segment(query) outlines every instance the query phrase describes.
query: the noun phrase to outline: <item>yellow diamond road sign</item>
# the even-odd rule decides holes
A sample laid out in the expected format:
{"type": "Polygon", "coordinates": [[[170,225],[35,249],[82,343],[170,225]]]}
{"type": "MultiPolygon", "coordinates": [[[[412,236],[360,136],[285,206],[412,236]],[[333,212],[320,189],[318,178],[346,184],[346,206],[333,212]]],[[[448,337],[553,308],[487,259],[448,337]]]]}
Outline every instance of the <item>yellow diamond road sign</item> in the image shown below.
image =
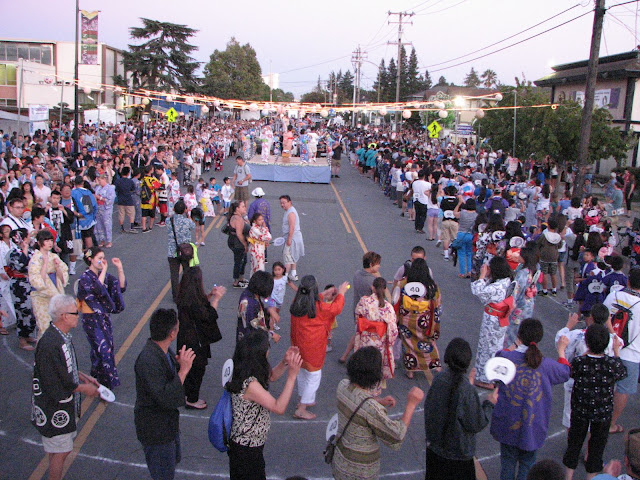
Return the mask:
{"type": "Polygon", "coordinates": [[[438,138],[439,134],[442,129],[442,127],[438,122],[434,120],[427,128],[429,132],[429,137],[432,138],[438,138]]]}
{"type": "Polygon", "coordinates": [[[168,122],[173,123],[175,122],[178,116],[178,112],[172,106],[166,113],[166,117],[168,122]]]}

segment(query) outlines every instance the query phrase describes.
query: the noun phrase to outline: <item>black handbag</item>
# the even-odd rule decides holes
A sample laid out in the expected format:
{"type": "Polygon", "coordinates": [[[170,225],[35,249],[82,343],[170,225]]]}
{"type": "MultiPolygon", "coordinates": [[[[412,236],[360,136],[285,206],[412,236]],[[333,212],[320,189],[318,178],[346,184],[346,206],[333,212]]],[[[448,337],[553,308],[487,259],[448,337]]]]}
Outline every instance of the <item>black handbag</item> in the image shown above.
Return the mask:
{"type": "Polygon", "coordinates": [[[374,397],[368,397],[363,399],[350,417],[343,430],[342,434],[340,436],[332,435],[327,442],[327,444],[323,453],[325,463],[332,464],[335,451],[337,445],[341,440],[343,436],[354,417],[365,402],[374,397]]]}

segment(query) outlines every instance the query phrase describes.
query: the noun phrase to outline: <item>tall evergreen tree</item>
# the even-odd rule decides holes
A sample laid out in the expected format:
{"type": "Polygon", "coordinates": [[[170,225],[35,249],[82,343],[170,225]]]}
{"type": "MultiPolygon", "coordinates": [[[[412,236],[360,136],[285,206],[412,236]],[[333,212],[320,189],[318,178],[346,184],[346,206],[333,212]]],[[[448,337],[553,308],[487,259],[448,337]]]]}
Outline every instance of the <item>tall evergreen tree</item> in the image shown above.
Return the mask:
{"type": "Polygon", "coordinates": [[[395,102],[396,83],[397,73],[397,68],[395,60],[392,57],[387,68],[388,84],[389,85],[385,92],[383,89],[384,102],[395,102]]]}
{"type": "Polygon", "coordinates": [[[424,78],[420,75],[418,63],[418,59],[415,48],[412,48],[407,64],[407,78],[405,83],[407,87],[407,94],[404,98],[406,101],[407,96],[415,94],[424,90],[424,78]]]}
{"type": "Polygon", "coordinates": [[[472,67],[470,71],[466,76],[464,80],[464,85],[468,87],[476,87],[480,86],[481,82],[481,81],[477,73],[473,67],[472,67]]]}
{"type": "Polygon", "coordinates": [[[379,66],[378,70],[378,74],[376,77],[373,88],[376,94],[376,102],[379,97],[380,101],[384,101],[384,95],[389,87],[388,83],[388,74],[384,59],[382,59],[379,66]]]}
{"type": "Polygon", "coordinates": [[[342,76],[338,83],[338,96],[339,104],[348,104],[352,102],[352,98],[354,85],[354,76],[348,69],[342,76]]]}
{"type": "Polygon", "coordinates": [[[424,87],[425,89],[429,89],[432,88],[433,84],[428,70],[425,70],[424,83],[424,87]]]}
{"type": "Polygon", "coordinates": [[[438,80],[438,83],[434,86],[448,86],[448,84],[446,79],[444,76],[440,76],[438,80]]]}
{"type": "Polygon", "coordinates": [[[143,88],[152,90],[165,91],[175,90],[181,93],[194,93],[199,83],[194,73],[200,64],[190,55],[198,48],[188,43],[190,39],[198,31],[187,26],[144,18],[140,18],[144,27],[134,27],[130,28],[131,39],[144,42],[137,45],[128,45],[130,51],[123,52],[123,62],[125,69],[131,73],[134,88],[143,88]]]}

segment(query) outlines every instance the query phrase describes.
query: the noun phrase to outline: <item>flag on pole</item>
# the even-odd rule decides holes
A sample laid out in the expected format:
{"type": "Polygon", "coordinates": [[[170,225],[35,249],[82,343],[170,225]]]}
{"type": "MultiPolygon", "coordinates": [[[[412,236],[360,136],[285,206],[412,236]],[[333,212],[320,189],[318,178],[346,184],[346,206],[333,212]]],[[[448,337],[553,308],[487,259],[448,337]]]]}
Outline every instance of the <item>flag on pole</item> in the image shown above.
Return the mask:
{"type": "Polygon", "coordinates": [[[88,12],[90,11],[81,10],[81,59],[80,64],[97,65],[98,63],[98,11],[88,12]]]}

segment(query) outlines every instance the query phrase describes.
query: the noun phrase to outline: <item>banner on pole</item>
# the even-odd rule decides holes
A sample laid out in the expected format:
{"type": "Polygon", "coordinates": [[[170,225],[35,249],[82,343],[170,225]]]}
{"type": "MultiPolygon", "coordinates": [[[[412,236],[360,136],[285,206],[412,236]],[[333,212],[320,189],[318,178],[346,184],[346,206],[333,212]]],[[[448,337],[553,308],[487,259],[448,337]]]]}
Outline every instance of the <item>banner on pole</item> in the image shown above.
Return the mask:
{"type": "Polygon", "coordinates": [[[33,135],[36,130],[48,131],[49,112],[49,108],[48,105],[30,104],[29,107],[29,134],[33,135]]]}
{"type": "Polygon", "coordinates": [[[98,11],[88,12],[90,11],[81,10],[81,59],[80,63],[90,65],[98,65],[98,11]]]}

